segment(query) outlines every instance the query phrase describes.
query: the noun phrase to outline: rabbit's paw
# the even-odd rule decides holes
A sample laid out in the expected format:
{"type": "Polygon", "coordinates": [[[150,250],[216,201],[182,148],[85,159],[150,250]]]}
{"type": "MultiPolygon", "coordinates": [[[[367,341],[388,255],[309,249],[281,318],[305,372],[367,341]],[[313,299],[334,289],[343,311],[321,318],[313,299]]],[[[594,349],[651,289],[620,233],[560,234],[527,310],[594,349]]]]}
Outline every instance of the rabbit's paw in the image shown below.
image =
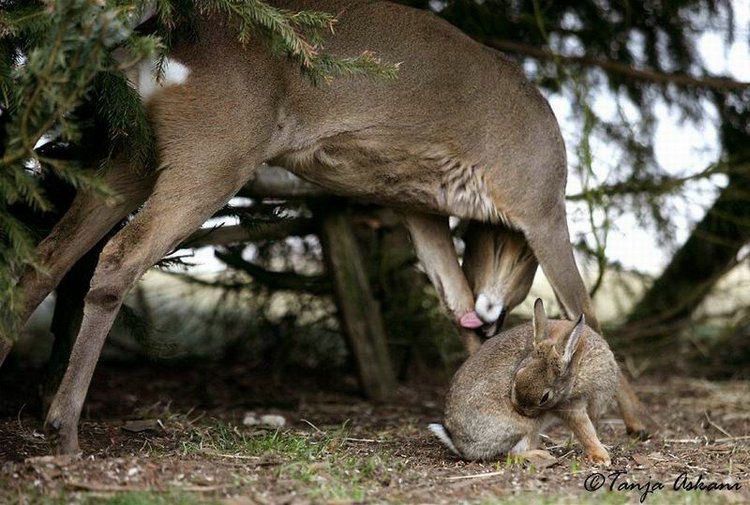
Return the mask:
{"type": "Polygon", "coordinates": [[[611,465],[611,460],[609,455],[606,450],[602,449],[596,449],[587,453],[587,457],[592,463],[603,466],[608,467],[611,465]]]}

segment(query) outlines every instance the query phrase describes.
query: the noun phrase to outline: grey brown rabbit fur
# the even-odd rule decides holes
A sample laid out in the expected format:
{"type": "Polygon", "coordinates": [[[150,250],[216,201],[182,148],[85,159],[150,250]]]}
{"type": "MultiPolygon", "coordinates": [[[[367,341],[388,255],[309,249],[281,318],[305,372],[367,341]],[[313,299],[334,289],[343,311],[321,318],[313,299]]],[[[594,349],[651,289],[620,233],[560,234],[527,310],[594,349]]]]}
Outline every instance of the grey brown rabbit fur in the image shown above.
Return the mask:
{"type": "Polygon", "coordinates": [[[506,454],[524,453],[537,447],[539,431],[556,418],[562,420],[573,432],[591,461],[605,465],[611,464],[609,454],[599,440],[592,422],[603,413],[614,396],[621,372],[606,341],[585,323],[583,315],[575,322],[563,320],[547,320],[541,300],[537,299],[534,308],[534,320],[508,330],[489,340],[467,360],[455,375],[446,398],[444,425],[433,424],[429,427],[450,450],[468,460],[487,460],[506,454]]]}

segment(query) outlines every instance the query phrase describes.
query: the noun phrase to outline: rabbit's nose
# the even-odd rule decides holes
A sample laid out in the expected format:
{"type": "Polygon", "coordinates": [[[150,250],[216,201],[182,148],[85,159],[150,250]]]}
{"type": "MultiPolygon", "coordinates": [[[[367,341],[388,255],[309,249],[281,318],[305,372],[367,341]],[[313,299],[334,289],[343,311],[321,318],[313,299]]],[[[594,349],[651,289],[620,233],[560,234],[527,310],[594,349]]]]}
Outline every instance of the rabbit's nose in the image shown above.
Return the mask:
{"type": "Polygon", "coordinates": [[[513,406],[517,413],[525,417],[529,417],[532,418],[537,416],[536,411],[522,407],[519,405],[513,405],[513,406]]]}

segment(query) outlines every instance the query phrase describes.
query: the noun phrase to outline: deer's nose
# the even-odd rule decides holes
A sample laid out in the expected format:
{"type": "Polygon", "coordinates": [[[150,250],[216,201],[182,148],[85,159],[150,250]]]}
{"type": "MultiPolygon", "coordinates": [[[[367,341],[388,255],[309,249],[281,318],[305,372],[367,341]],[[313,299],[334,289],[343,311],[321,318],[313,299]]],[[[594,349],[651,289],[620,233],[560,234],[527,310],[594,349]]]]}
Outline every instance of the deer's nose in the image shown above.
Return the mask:
{"type": "Polygon", "coordinates": [[[481,337],[488,339],[495,336],[501,331],[504,320],[507,312],[503,309],[495,320],[491,322],[486,322],[477,330],[481,337]]]}
{"type": "Polygon", "coordinates": [[[489,338],[497,334],[500,330],[506,313],[506,309],[502,300],[493,299],[482,292],[476,299],[475,308],[477,314],[484,324],[478,329],[478,333],[485,338],[489,338]]]}

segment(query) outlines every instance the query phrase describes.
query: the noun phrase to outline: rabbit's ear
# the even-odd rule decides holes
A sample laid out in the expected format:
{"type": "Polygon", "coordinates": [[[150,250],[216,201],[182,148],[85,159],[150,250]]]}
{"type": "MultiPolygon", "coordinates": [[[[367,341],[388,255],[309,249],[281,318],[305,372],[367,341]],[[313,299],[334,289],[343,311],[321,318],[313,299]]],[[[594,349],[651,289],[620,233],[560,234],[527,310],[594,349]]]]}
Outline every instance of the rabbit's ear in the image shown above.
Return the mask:
{"type": "Polygon", "coordinates": [[[547,318],[541,298],[537,298],[534,304],[533,320],[534,342],[535,345],[546,338],[547,322],[547,318]]]}
{"type": "Polygon", "coordinates": [[[580,360],[573,358],[579,358],[585,340],[583,337],[585,329],[585,318],[583,314],[581,314],[565,344],[562,361],[562,365],[564,370],[569,368],[572,361],[578,362],[580,360]]]}

